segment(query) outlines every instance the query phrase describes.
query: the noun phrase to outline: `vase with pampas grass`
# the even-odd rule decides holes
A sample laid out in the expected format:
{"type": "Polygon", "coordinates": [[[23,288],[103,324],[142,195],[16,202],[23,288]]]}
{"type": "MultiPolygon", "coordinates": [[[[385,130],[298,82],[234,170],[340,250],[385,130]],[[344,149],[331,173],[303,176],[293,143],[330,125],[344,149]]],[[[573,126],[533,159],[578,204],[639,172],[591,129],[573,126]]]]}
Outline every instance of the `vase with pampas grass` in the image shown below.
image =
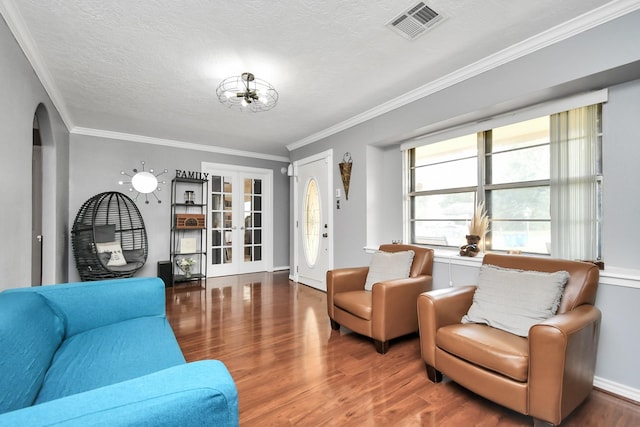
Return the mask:
{"type": "Polygon", "coordinates": [[[484,246],[484,239],[488,231],[489,223],[484,203],[479,203],[476,207],[474,214],[469,225],[469,234],[465,236],[468,243],[460,248],[460,255],[474,257],[480,252],[480,245],[484,246]]]}

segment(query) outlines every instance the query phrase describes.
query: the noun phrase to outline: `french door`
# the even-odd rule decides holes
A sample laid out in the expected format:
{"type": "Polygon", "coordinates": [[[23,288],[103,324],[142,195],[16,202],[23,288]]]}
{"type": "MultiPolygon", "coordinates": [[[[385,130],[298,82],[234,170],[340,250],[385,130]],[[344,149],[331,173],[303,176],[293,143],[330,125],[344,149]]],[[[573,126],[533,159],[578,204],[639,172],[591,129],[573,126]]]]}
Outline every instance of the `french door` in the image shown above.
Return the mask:
{"type": "Polygon", "coordinates": [[[209,245],[207,258],[209,263],[208,277],[266,271],[271,271],[273,267],[272,240],[272,170],[207,163],[203,163],[202,171],[209,174],[210,185],[208,221],[209,245]]]}

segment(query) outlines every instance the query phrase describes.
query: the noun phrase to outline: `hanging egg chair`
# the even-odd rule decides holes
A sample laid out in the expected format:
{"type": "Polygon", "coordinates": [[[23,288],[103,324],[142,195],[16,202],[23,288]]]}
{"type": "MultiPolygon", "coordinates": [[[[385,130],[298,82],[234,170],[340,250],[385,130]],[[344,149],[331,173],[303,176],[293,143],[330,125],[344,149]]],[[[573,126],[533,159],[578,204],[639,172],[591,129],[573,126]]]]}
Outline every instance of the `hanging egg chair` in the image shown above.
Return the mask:
{"type": "Polygon", "coordinates": [[[82,281],[92,281],[113,278],[120,278],[131,277],[145,264],[148,253],[148,244],[147,235],[143,219],[134,201],[124,194],[117,192],[104,192],[92,197],[84,203],[77,214],[71,232],[73,251],[76,265],[82,281]]]}

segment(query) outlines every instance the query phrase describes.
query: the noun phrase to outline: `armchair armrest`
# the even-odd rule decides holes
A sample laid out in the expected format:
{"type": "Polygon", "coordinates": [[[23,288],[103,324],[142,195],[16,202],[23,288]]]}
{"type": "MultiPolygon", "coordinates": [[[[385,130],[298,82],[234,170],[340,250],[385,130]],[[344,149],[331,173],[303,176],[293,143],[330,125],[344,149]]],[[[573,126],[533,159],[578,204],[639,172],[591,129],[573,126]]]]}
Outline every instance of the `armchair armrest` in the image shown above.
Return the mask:
{"type": "Polygon", "coordinates": [[[148,316],[165,315],[165,291],[164,284],[160,278],[134,278],[61,284],[49,286],[10,289],[6,292],[37,292],[46,298],[54,311],[65,321],[66,337],[88,330],[126,320],[148,316]]]}
{"type": "Polygon", "coordinates": [[[236,387],[226,367],[220,361],[208,360],[174,367],[135,379],[58,399],[0,415],[0,425],[24,425],[35,426],[50,425],[75,426],[203,426],[238,426],[238,399],[236,387]]]}
{"type": "Polygon", "coordinates": [[[415,331],[417,327],[417,312],[408,312],[408,307],[415,307],[418,295],[431,289],[433,280],[432,276],[423,275],[411,278],[396,279],[375,283],[372,288],[372,329],[374,338],[384,342],[392,337],[415,331]]]}
{"type": "Polygon", "coordinates": [[[330,270],[326,272],[327,286],[327,292],[336,293],[364,289],[364,286],[369,268],[367,267],[356,267],[354,268],[345,268],[330,270]]]}
{"type": "Polygon", "coordinates": [[[421,351],[423,359],[429,366],[435,366],[436,331],[440,328],[448,325],[459,323],[470,307],[472,303],[476,286],[459,286],[461,287],[445,288],[423,293],[418,297],[417,306],[417,311],[419,324],[421,351]]]}
{"type": "Polygon", "coordinates": [[[368,272],[368,267],[356,267],[354,268],[345,268],[330,270],[326,272],[327,294],[327,303],[328,315],[332,320],[334,317],[334,305],[333,298],[336,293],[359,290],[364,289],[364,286],[368,272]]]}
{"type": "Polygon", "coordinates": [[[566,313],[557,315],[531,328],[529,332],[530,366],[529,385],[530,389],[529,406],[531,415],[536,418],[559,422],[587,397],[592,389],[594,376],[601,315],[600,310],[591,305],[582,305],[566,313]]]}

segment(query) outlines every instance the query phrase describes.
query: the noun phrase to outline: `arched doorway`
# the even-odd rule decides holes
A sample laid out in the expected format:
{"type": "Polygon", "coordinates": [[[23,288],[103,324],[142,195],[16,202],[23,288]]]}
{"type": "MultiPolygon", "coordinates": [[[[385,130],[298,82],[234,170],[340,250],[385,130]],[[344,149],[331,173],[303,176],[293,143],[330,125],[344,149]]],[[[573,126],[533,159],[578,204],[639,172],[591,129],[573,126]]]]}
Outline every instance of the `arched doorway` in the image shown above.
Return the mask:
{"type": "Polygon", "coordinates": [[[31,286],[42,286],[43,260],[43,237],[42,216],[43,206],[42,199],[43,193],[42,189],[43,183],[43,164],[42,141],[37,113],[33,121],[32,156],[32,215],[31,252],[31,286]]]}

